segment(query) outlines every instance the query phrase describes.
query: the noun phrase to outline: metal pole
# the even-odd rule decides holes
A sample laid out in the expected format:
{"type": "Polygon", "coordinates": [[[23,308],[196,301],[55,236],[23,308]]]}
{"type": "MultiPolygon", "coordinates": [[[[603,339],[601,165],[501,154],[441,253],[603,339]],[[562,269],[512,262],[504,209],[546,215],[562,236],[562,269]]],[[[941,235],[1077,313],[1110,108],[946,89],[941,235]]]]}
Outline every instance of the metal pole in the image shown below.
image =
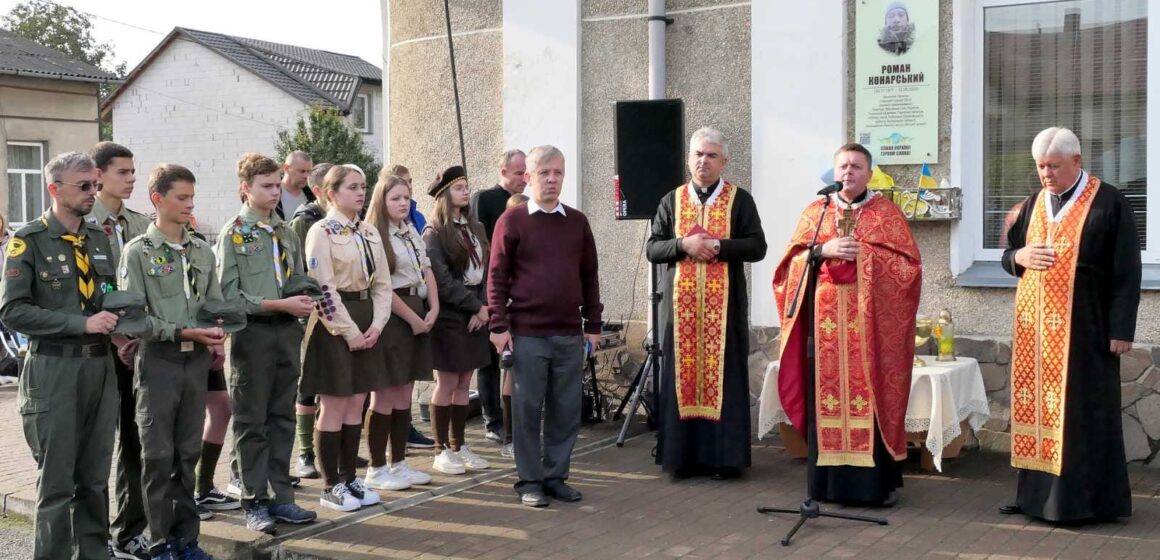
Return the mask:
{"type": "Polygon", "coordinates": [[[648,84],[649,99],[663,99],[665,95],[666,82],[665,67],[665,37],[666,23],[665,0],[648,0],[648,61],[649,65],[648,84]]]}
{"type": "Polygon", "coordinates": [[[465,171],[467,170],[461,111],[454,51],[449,8],[449,0],[444,0],[445,16],[451,73],[453,84],[454,101],[461,159],[461,163],[465,171]]]}

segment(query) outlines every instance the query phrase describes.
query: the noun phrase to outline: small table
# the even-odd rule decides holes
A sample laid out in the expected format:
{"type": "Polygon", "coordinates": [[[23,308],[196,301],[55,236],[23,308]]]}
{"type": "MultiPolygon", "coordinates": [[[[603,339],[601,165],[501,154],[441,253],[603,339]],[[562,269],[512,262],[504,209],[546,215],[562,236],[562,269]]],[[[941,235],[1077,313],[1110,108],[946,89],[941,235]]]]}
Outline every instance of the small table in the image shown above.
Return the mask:
{"type": "MultiPolygon", "coordinates": [[[[989,418],[990,412],[980,368],[976,359],[961,357],[952,362],[939,362],[932,356],[920,356],[928,365],[913,370],[909,402],[905,418],[908,441],[924,446],[923,466],[929,470],[942,470],[942,459],[956,457],[961,449],[967,429],[979,430],[989,418]]],[[[761,439],[778,427],[788,451],[796,458],[805,458],[806,446],[803,438],[789,423],[778,394],[779,361],[773,361],[767,367],[759,403],[758,435],[761,439]]]]}

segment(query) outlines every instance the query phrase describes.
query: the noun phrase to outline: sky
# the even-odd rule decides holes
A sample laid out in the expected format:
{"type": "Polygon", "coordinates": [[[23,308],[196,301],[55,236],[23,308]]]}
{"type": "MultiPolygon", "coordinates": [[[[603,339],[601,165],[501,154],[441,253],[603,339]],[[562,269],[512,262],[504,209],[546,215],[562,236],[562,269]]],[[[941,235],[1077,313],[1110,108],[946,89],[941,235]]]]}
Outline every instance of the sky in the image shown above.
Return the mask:
{"type": "MultiPolygon", "coordinates": [[[[117,62],[124,61],[130,71],[176,26],[356,55],[377,66],[382,67],[382,37],[380,0],[340,0],[328,2],[313,0],[199,0],[184,2],[144,0],[58,0],[56,2],[89,14],[94,24],[94,37],[100,42],[112,42],[117,62]],[[322,13],[321,6],[342,6],[332,14],[322,13]]],[[[0,0],[0,14],[8,14],[21,0],[0,0]]]]}

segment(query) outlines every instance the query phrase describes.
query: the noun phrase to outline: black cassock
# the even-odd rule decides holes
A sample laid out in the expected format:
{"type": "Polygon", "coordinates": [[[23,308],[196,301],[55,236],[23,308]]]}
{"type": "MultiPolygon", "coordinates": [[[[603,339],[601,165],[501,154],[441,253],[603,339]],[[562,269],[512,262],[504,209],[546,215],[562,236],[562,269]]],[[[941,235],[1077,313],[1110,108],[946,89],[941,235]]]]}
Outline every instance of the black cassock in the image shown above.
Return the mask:
{"type": "MultiPolygon", "coordinates": [[[[1062,467],[1060,476],[1033,470],[1019,469],[1017,504],[1025,514],[1054,522],[1086,521],[1130,516],[1132,507],[1122,434],[1119,357],[1110,352],[1110,340],[1133,341],[1140,293],[1141,271],[1140,247],[1129,202],[1119,190],[1104,182],[1094,198],[1081,235],[1075,279],[1065,407],[1062,467]]],[[[1020,277],[1025,269],[1015,263],[1014,253],[1025,245],[1026,233],[1036,201],[1043,191],[1029,197],[1008,232],[1008,245],[1001,264],[1010,273],[1020,277]]]]}
{"type": "MultiPolygon", "coordinates": [[[[701,474],[722,468],[742,470],[751,464],[751,456],[748,369],[749,342],[748,297],[744,263],[760,261],[765,256],[767,247],[756,206],[751,195],[739,187],[735,191],[731,214],[731,239],[722,239],[718,259],[728,263],[729,288],[721,421],[700,419],[680,420],[677,409],[673,359],[673,293],[676,264],[686,257],[675,232],[675,191],[666,195],[660,203],[647,246],[647,257],[650,262],[663,265],[658,287],[664,293],[658,319],[663,353],[660,394],[659,429],[656,461],[666,472],[682,474],[701,474]]],[[[699,195],[704,202],[711,191],[699,195]]]]}

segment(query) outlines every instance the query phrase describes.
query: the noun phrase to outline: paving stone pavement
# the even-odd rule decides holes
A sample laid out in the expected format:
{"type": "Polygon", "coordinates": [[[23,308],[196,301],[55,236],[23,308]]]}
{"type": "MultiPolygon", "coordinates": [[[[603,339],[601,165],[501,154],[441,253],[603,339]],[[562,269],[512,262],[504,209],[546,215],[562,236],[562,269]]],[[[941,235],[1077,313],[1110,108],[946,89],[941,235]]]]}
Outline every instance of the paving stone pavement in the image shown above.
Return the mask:
{"type": "MultiPolygon", "coordinates": [[[[830,519],[810,520],[787,548],[778,543],[796,520],[796,515],[758,515],[757,505],[796,506],[803,494],[804,465],[789,458],[776,440],[755,442],[752,468],[742,480],[720,481],[698,478],[674,482],[660,472],[651,459],[652,434],[639,434],[620,449],[610,443],[617,425],[608,422],[584,428],[570,481],[585,494],[583,502],[532,509],[519,505],[511,486],[514,481],[511,463],[498,457],[498,447],[485,441],[477,421],[468,435],[473,448],[492,461],[494,469],[468,477],[436,476],[433,486],[404,492],[384,492],[384,505],[341,516],[317,507],[318,483],[307,480],[298,494],[299,504],[321,512],[320,523],[292,529],[283,525],[278,537],[264,537],[245,530],[236,514],[225,514],[203,525],[203,541],[217,556],[241,558],[415,558],[535,559],[674,558],[856,558],[861,559],[974,558],[1160,559],[1160,470],[1132,466],[1134,516],[1129,521],[1081,527],[1055,527],[1018,516],[1000,516],[995,509],[1013,497],[1015,478],[1004,454],[969,451],[947,464],[945,473],[923,473],[915,457],[908,463],[902,498],[897,508],[881,510],[836,508],[845,512],[886,516],[888,527],[830,519]]],[[[36,473],[19,429],[14,392],[0,392],[0,410],[12,428],[0,434],[0,487],[8,510],[19,513],[33,494],[36,473]]],[[[412,453],[412,465],[429,472],[430,460],[426,452],[412,453]]],[[[226,478],[224,460],[217,477],[224,487],[226,478]]]]}

